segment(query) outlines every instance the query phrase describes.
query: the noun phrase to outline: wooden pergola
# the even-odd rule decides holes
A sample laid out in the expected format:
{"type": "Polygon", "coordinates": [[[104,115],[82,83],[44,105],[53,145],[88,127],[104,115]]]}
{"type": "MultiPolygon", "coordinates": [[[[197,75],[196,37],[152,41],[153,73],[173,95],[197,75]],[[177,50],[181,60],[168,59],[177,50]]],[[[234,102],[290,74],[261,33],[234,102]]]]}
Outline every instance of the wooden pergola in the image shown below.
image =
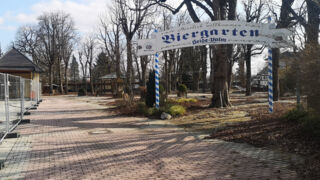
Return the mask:
{"type": "Polygon", "coordinates": [[[124,81],[125,77],[122,76],[119,78],[118,79],[116,73],[111,73],[106,75],[105,75],[99,78],[101,82],[100,85],[101,93],[105,94],[105,93],[109,91],[113,94],[111,95],[116,95],[117,93],[117,89],[121,92],[124,88],[124,81]]]}

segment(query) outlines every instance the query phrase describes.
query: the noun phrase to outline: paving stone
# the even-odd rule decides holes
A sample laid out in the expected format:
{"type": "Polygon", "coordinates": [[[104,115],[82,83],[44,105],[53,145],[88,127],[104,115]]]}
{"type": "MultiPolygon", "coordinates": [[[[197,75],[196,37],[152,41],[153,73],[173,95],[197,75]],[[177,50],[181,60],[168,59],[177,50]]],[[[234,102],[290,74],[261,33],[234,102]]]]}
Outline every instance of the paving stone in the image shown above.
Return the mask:
{"type": "Polygon", "coordinates": [[[86,99],[80,99],[76,97],[61,96],[46,97],[36,111],[32,111],[30,117],[31,123],[18,126],[16,130],[22,135],[14,144],[5,164],[5,168],[0,171],[0,179],[107,179],[137,179],[141,180],[158,179],[191,179],[225,180],[230,179],[298,179],[296,172],[290,168],[291,161],[299,161],[299,157],[268,150],[257,148],[244,144],[232,143],[219,140],[202,140],[198,135],[188,133],[171,125],[162,126],[144,118],[131,118],[114,116],[108,113],[104,107],[94,104],[88,103],[86,99]]]}

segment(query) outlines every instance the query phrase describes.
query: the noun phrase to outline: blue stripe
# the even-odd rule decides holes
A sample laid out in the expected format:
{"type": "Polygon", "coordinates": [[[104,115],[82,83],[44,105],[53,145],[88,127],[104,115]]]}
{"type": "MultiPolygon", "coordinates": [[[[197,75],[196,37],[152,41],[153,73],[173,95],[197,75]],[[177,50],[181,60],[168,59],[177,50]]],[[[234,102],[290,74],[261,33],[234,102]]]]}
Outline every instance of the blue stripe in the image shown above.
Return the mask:
{"type": "Polygon", "coordinates": [[[269,86],[273,86],[273,84],[269,82],[269,84],[268,82],[269,86]]]}
{"type": "Polygon", "coordinates": [[[268,51],[271,55],[272,53],[272,49],[269,49],[268,51]]]}
{"type": "Polygon", "coordinates": [[[273,108],[269,108],[269,112],[273,112],[273,108]]]}
{"type": "Polygon", "coordinates": [[[272,106],[273,106],[273,104],[270,100],[269,105],[272,106]]]}
{"type": "Polygon", "coordinates": [[[157,91],[159,91],[159,88],[156,88],[157,91]]]}
{"type": "Polygon", "coordinates": [[[273,93],[273,90],[271,89],[269,89],[269,93],[273,93]]]}
{"type": "Polygon", "coordinates": [[[272,57],[269,56],[268,59],[271,60],[272,60],[272,57]]]}
{"type": "Polygon", "coordinates": [[[157,52],[155,56],[158,58],[159,56],[159,54],[157,52]]]}
{"type": "Polygon", "coordinates": [[[271,95],[269,95],[269,97],[272,101],[273,100],[273,96],[271,95]]]}
{"type": "Polygon", "coordinates": [[[158,94],[155,95],[158,97],[160,97],[160,95],[158,94]]]}
{"type": "Polygon", "coordinates": [[[272,67],[272,63],[270,62],[268,63],[269,67],[272,67]]]}

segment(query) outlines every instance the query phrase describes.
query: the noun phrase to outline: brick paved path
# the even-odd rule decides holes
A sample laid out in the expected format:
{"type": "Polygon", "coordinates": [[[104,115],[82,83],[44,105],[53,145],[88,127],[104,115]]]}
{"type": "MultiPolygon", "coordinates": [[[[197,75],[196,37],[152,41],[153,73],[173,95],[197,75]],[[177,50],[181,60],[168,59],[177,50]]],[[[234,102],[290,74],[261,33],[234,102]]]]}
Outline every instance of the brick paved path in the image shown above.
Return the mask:
{"type": "Polygon", "coordinates": [[[296,173],[289,169],[289,162],[294,156],[287,155],[252,147],[248,145],[224,142],[218,140],[204,141],[195,136],[169,125],[160,125],[152,126],[153,122],[140,118],[131,118],[111,116],[103,107],[83,101],[79,101],[76,97],[47,97],[38,109],[29,116],[32,120],[31,124],[21,125],[17,129],[23,136],[16,140],[14,147],[7,160],[5,169],[0,171],[0,179],[124,179],[211,179],[260,179],[296,179],[296,173]]]}

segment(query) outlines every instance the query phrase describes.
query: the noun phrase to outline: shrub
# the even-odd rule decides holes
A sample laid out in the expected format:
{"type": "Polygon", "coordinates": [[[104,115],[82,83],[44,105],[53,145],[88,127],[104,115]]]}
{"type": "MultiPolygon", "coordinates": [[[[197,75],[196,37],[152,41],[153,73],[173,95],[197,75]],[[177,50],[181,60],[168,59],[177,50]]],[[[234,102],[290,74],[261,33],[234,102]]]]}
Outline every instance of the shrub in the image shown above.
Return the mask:
{"type": "Polygon", "coordinates": [[[287,113],[284,117],[287,121],[293,122],[297,122],[301,120],[303,118],[307,116],[308,114],[307,112],[299,108],[296,108],[292,110],[287,113]]]}
{"type": "Polygon", "coordinates": [[[153,106],[155,103],[155,71],[150,71],[149,76],[149,78],[147,82],[147,88],[146,101],[146,105],[149,107],[153,107],[153,106]]]}
{"type": "Polygon", "coordinates": [[[318,116],[314,115],[309,115],[302,118],[302,129],[304,133],[316,138],[320,138],[320,118],[318,116]]]}
{"type": "Polygon", "coordinates": [[[154,116],[160,116],[162,112],[154,107],[152,108],[147,108],[145,112],[145,116],[149,116],[147,117],[154,116]]]}
{"type": "Polygon", "coordinates": [[[183,84],[179,84],[177,88],[178,91],[182,93],[186,93],[187,91],[187,86],[183,84]]]}
{"type": "Polygon", "coordinates": [[[170,107],[168,111],[169,114],[173,116],[177,116],[182,115],[186,113],[186,110],[183,106],[179,105],[174,105],[170,107]]]}
{"type": "Polygon", "coordinates": [[[141,102],[140,102],[138,103],[137,103],[136,107],[136,111],[140,114],[146,114],[147,110],[148,110],[148,108],[145,103],[141,102]]]}
{"type": "Polygon", "coordinates": [[[140,92],[140,100],[143,101],[146,99],[147,90],[145,86],[142,86],[139,88],[140,92]]]}
{"type": "Polygon", "coordinates": [[[178,103],[194,103],[198,102],[198,100],[194,98],[181,98],[175,101],[178,103]]]}
{"type": "Polygon", "coordinates": [[[85,96],[86,94],[86,93],[84,89],[79,89],[78,92],[78,96],[85,96]]]}

